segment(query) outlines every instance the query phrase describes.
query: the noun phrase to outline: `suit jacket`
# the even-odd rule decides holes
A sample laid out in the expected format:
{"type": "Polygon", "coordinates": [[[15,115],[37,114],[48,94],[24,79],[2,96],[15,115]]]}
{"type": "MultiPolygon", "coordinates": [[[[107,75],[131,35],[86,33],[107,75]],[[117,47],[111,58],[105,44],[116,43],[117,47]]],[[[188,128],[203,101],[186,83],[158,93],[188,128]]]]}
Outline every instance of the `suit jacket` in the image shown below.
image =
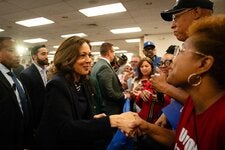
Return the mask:
{"type": "Polygon", "coordinates": [[[99,59],[99,60],[93,67],[91,72],[91,76],[95,77],[98,81],[102,97],[103,101],[105,104],[105,109],[107,114],[117,114],[122,113],[122,110],[124,102],[124,96],[122,86],[119,80],[117,75],[111,66],[107,61],[103,59],[99,59]]]}
{"type": "Polygon", "coordinates": [[[43,112],[43,108],[45,99],[45,88],[44,83],[40,74],[37,68],[37,67],[33,64],[27,68],[20,73],[20,79],[22,83],[26,89],[30,98],[33,112],[33,119],[34,127],[36,130],[38,126],[43,112]]]}
{"type": "Polygon", "coordinates": [[[109,119],[108,117],[104,117],[99,119],[92,119],[93,117],[91,105],[94,94],[90,90],[90,86],[87,81],[83,81],[82,86],[83,90],[83,94],[87,101],[86,116],[81,116],[80,112],[83,112],[82,107],[80,107],[78,99],[78,95],[76,92],[74,84],[65,79],[63,75],[55,75],[48,83],[46,87],[47,92],[46,95],[46,101],[43,116],[38,129],[38,139],[40,146],[42,150],[64,150],[77,149],[75,150],[93,149],[94,141],[97,139],[99,139],[107,137],[112,134],[109,119]]]}
{"type": "MultiPolygon", "coordinates": [[[[29,119],[29,126],[25,128],[24,125],[23,115],[20,108],[17,98],[14,92],[15,89],[14,89],[2,73],[0,70],[0,123],[0,149],[9,150],[22,150],[26,147],[27,148],[29,147],[32,140],[32,130],[31,119],[29,119]]],[[[31,114],[31,107],[28,98],[28,102],[29,114],[31,114]]]]}

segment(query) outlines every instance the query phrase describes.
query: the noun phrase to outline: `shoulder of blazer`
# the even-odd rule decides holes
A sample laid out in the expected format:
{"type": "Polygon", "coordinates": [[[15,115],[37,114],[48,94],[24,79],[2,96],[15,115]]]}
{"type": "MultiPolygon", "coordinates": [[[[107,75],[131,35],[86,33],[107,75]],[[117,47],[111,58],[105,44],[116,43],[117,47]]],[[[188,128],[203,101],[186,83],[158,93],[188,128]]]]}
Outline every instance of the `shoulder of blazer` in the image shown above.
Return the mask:
{"type": "Polygon", "coordinates": [[[40,84],[36,84],[42,86],[43,86],[43,88],[45,87],[41,76],[37,68],[34,64],[30,64],[32,65],[30,66],[21,72],[20,77],[20,78],[22,81],[23,82],[27,82],[23,80],[27,80],[28,77],[29,79],[30,80],[34,81],[35,84],[37,80],[38,81],[39,81],[40,84]]]}
{"type": "Polygon", "coordinates": [[[50,84],[56,84],[54,83],[59,84],[63,84],[61,85],[66,86],[67,85],[67,81],[66,80],[63,76],[59,75],[57,75],[53,76],[53,78],[47,83],[50,84]]]}
{"type": "Polygon", "coordinates": [[[100,61],[99,65],[99,69],[100,67],[101,69],[106,67],[110,69],[111,69],[111,67],[109,63],[105,60],[101,59],[102,60],[98,60],[100,61]]]}
{"type": "Polygon", "coordinates": [[[63,90],[64,91],[71,92],[72,91],[71,87],[72,83],[70,86],[70,84],[63,76],[59,75],[55,75],[48,83],[46,88],[48,89],[49,87],[56,86],[63,90]]]}
{"type": "Polygon", "coordinates": [[[37,68],[34,64],[31,64],[31,66],[27,68],[27,73],[35,73],[35,74],[40,76],[39,70],[37,68]]]}
{"type": "Polygon", "coordinates": [[[22,77],[26,76],[24,77],[31,76],[35,70],[34,69],[36,68],[32,67],[33,63],[32,65],[25,69],[20,73],[20,79],[22,75],[22,77]]]}
{"type": "Polygon", "coordinates": [[[9,82],[2,73],[0,70],[0,82],[2,82],[7,88],[11,88],[11,84],[9,82]]]}

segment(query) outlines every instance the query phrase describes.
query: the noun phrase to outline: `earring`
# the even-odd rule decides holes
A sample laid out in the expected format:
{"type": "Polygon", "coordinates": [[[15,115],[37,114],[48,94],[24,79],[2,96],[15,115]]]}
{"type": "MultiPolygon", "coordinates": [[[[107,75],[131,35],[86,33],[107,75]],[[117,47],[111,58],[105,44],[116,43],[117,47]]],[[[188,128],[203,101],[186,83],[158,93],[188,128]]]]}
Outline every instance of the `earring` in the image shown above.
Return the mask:
{"type": "Polygon", "coordinates": [[[192,86],[197,86],[201,84],[201,76],[195,73],[191,74],[190,74],[188,78],[188,83],[192,86]]]}

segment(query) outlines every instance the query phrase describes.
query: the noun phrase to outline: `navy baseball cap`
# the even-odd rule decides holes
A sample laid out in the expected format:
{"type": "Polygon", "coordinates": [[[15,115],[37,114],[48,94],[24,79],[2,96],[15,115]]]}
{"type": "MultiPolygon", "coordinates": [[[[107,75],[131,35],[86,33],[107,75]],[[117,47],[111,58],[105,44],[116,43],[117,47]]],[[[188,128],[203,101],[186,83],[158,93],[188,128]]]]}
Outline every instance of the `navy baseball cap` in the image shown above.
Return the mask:
{"type": "Polygon", "coordinates": [[[155,48],[155,47],[154,43],[150,41],[146,41],[144,44],[144,49],[148,47],[155,48]]]}
{"type": "Polygon", "coordinates": [[[199,7],[213,10],[213,2],[212,2],[209,0],[177,0],[175,5],[172,9],[168,10],[165,10],[161,12],[161,16],[163,20],[168,21],[172,21],[172,15],[180,12],[186,9],[187,8],[192,8],[199,7]]]}

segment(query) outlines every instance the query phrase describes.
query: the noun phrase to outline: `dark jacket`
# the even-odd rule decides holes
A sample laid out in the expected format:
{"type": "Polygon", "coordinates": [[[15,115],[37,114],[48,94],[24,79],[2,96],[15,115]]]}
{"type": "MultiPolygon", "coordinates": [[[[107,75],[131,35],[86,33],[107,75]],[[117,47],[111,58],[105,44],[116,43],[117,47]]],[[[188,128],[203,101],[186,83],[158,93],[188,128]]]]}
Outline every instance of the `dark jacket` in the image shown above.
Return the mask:
{"type": "MultiPolygon", "coordinates": [[[[5,150],[23,150],[24,148],[28,148],[31,144],[32,139],[33,141],[32,134],[32,129],[31,119],[30,117],[28,125],[25,129],[24,124],[24,122],[23,115],[20,108],[17,98],[14,92],[15,89],[12,87],[0,70],[0,149],[5,150]]],[[[29,114],[31,114],[31,108],[28,97],[27,96],[28,102],[29,114]]]]}
{"type": "Polygon", "coordinates": [[[109,119],[108,117],[97,119],[93,119],[92,104],[94,95],[91,91],[88,81],[83,81],[82,85],[84,89],[84,94],[87,100],[88,106],[88,113],[82,117],[79,112],[82,111],[78,101],[78,96],[75,90],[74,84],[65,79],[62,75],[55,75],[52,80],[48,82],[47,87],[46,100],[43,117],[41,121],[40,126],[38,130],[38,140],[42,150],[62,150],[77,149],[75,150],[93,149],[94,141],[111,135],[111,129],[109,119]]]}
{"type": "Polygon", "coordinates": [[[33,120],[35,129],[37,129],[38,126],[43,112],[43,107],[45,99],[45,88],[44,83],[38,70],[34,64],[33,64],[27,68],[20,73],[20,79],[22,83],[26,89],[30,98],[32,106],[33,116],[33,120]]]}
{"type": "Polygon", "coordinates": [[[93,114],[95,114],[106,113],[105,108],[105,103],[103,102],[99,86],[97,79],[94,77],[90,76],[91,86],[92,84],[92,90],[94,94],[94,98],[92,104],[93,114]]]}
{"type": "Polygon", "coordinates": [[[103,101],[105,104],[105,109],[107,114],[117,114],[122,113],[122,110],[124,102],[124,96],[122,86],[119,80],[117,75],[113,69],[107,61],[103,59],[99,59],[99,60],[93,67],[91,72],[91,76],[95,77],[98,81],[103,101]]]}

